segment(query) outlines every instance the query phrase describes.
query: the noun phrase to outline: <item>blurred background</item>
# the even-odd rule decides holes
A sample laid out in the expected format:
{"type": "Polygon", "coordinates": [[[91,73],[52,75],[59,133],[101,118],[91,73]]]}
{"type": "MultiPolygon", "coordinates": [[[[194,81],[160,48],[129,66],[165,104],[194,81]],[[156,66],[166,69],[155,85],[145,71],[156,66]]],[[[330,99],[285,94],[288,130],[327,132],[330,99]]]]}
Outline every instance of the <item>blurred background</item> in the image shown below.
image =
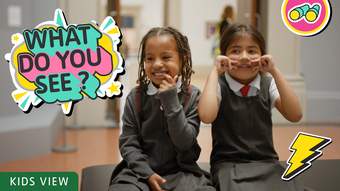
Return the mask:
{"type": "MultiPolygon", "coordinates": [[[[281,160],[286,160],[290,154],[288,148],[290,143],[298,132],[302,130],[333,138],[333,143],[325,149],[323,159],[340,159],[340,74],[340,35],[340,25],[336,23],[339,18],[340,1],[331,1],[333,14],[329,25],[321,34],[311,37],[300,37],[290,32],[284,25],[281,19],[281,1],[257,0],[216,0],[212,1],[204,0],[86,0],[0,0],[0,85],[1,89],[0,100],[0,171],[57,170],[71,170],[80,173],[81,169],[90,165],[110,163],[115,163],[119,161],[118,140],[125,96],[136,84],[138,66],[137,61],[138,47],[142,37],[151,27],[160,26],[171,26],[176,28],[188,37],[191,48],[195,73],[191,82],[202,90],[206,79],[211,69],[217,44],[219,23],[225,19],[222,15],[228,5],[232,10],[227,19],[228,23],[237,22],[250,24],[257,28],[265,37],[269,54],[273,55],[277,66],[281,70],[300,98],[304,112],[304,119],[299,124],[291,124],[280,116],[277,111],[273,111],[275,145],[278,151],[281,160]],[[55,8],[62,8],[69,24],[89,23],[93,19],[100,24],[106,16],[113,16],[120,27],[123,37],[123,43],[120,48],[125,60],[126,74],[119,79],[124,86],[122,99],[100,99],[94,100],[86,99],[75,106],[72,116],[66,118],[62,113],[60,106],[43,104],[39,109],[35,108],[28,114],[23,113],[11,98],[11,92],[15,89],[9,71],[9,67],[4,58],[4,54],[10,52],[12,46],[10,39],[12,34],[33,28],[38,24],[48,20],[52,20],[55,8]],[[76,147],[76,152],[52,152],[52,148],[66,145],[76,147]]],[[[210,128],[209,124],[202,124],[199,142],[203,149],[200,162],[208,162],[211,149],[211,141],[210,128]]]]}

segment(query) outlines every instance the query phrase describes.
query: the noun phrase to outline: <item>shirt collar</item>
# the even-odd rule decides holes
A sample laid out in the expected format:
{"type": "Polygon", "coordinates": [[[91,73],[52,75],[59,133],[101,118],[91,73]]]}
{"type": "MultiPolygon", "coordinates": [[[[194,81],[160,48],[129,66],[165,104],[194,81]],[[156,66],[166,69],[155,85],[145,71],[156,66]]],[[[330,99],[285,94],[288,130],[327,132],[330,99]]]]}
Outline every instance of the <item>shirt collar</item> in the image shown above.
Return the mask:
{"type": "MultiPolygon", "coordinates": [[[[158,93],[158,88],[156,86],[155,87],[151,81],[148,85],[147,94],[148,95],[154,95],[158,93]]],[[[181,92],[181,89],[182,81],[181,77],[178,77],[178,79],[176,83],[177,91],[177,93],[181,92]]]]}
{"type": "MultiPolygon", "coordinates": [[[[245,85],[243,84],[242,84],[237,81],[230,76],[228,72],[225,72],[225,78],[229,85],[231,89],[235,92],[241,91],[239,90],[245,85]]],[[[258,90],[260,90],[260,82],[261,78],[259,74],[257,74],[256,78],[249,84],[250,86],[256,88],[258,90]]]]}

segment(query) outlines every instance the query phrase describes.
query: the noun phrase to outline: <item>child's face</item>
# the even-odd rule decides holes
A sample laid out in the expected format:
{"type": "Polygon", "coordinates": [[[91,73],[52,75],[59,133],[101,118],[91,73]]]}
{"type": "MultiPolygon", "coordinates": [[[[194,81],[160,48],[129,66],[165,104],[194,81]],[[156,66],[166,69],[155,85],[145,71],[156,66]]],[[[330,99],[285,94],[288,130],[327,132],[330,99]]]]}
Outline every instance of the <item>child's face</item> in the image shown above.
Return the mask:
{"type": "Polygon", "coordinates": [[[226,55],[233,61],[235,61],[236,67],[237,69],[230,71],[229,74],[235,79],[241,83],[246,84],[250,83],[256,76],[259,71],[259,60],[261,56],[261,50],[258,44],[252,39],[250,35],[246,34],[242,34],[230,43],[226,51],[226,55]]]}
{"type": "Polygon", "coordinates": [[[161,35],[159,36],[150,37],[146,42],[145,49],[144,67],[147,77],[158,87],[165,78],[165,74],[169,75],[173,78],[179,74],[180,65],[180,61],[176,43],[175,39],[169,35],[161,35]]]}

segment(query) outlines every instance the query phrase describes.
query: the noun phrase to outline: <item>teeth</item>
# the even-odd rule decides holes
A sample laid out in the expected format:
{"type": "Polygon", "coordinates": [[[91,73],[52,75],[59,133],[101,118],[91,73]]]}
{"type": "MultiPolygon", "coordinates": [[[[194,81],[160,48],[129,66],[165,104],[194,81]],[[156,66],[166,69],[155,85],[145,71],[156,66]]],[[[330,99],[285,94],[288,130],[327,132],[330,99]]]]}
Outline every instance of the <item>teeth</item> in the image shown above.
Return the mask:
{"type": "Polygon", "coordinates": [[[158,76],[163,75],[168,73],[165,71],[160,71],[158,72],[153,72],[153,75],[158,76]]]}

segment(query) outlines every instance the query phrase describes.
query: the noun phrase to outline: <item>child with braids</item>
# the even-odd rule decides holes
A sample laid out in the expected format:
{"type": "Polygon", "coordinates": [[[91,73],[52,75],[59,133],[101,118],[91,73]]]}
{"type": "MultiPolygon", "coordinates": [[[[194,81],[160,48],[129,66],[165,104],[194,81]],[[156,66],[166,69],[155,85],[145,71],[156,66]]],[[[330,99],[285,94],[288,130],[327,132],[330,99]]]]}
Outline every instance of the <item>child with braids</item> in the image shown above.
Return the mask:
{"type": "Polygon", "coordinates": [[[123,129],[119,140],[120,150],[123,160],[116,168],[113,173],[110,189],[112,191],[149,191],[172,190],[176,191],[215,190],[210,184],[205,172],[200,169],[196,162],[200,153],[200,148],[196,139],[199,132],[200,121],[197,111],[198,100],[200,93],[196,87],[189,85],[192,72],[191,54],[187,38],[175,29],[168,27],[152,28],[143,38],[139,50],[139,85],[132,90],[127,97],[123,117],[123,129]]]}

